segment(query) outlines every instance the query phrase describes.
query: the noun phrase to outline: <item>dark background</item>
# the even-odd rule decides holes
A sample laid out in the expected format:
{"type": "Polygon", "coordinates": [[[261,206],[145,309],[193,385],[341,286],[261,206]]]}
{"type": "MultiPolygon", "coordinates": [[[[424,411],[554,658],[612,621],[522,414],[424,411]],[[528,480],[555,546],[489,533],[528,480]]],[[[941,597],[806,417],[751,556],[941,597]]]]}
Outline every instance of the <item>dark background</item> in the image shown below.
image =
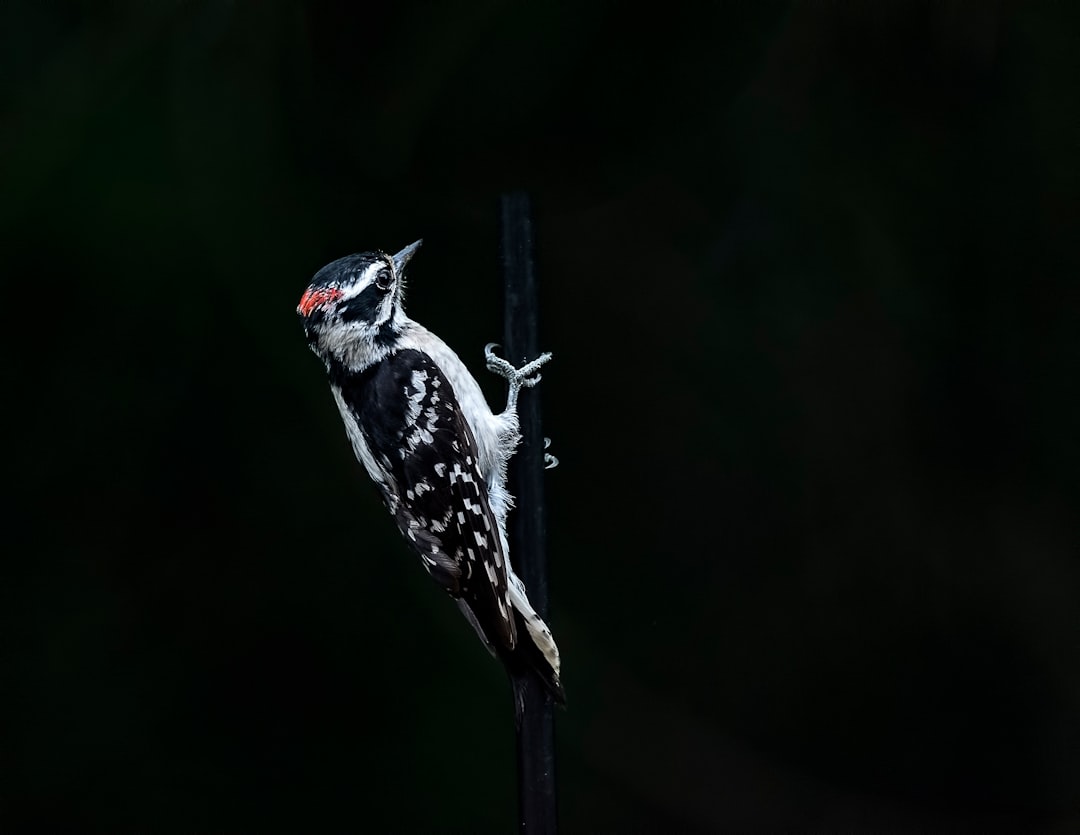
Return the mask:
{"type": "Polygon", "coordinates": [[[293,309],[313,272],[341,254],[426,240],[411,269],[409,313],[442,335],[480,373],[482,345],[502,334],[496,201],[507,188],[528,188],[536,205],[542,343],[556,355],[540,391],[560,468],[549,474],[552,621],[562,650],[569,709],[557,715],[561,817],[565,831],[1071,831],[1080,826],[1080,338],[1077,331],[1080,121],[1077,21],[1069,3],[720,3],[692,12],[670,3],[637,14],[614,2],[491,2],[367,6],[320,2],[0,3],[2,250],[8,547],[4,549],[0,825],[4,830],[213,831],[512,831],[515,812],[511,704],[504,676],[401,541],[350,451],[317,359],[308,353],[293,309]]]}

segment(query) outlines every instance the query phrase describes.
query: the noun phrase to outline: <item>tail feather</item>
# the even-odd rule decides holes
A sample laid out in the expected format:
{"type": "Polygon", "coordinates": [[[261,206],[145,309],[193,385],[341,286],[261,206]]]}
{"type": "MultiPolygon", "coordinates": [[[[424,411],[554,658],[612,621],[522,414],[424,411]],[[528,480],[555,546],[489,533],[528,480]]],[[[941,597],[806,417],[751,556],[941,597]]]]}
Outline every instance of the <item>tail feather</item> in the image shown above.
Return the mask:
{"type": "Polygon", "coordinates": [[[519,617],[515,618],[518,626],[519,644],[532,644],[542,657],[541,667],[546,666],[551,673],[546,675],[543,669],[537,668],[543,678],[551,678],[558,688],[561,662],[559,652],[549,627],[530,605],[524,585],[511,569],[508,573],[508,595],[512,606],[519,617]],[[522,641],[522,624],[531,641],[522,641]]]}
{"type": "MultiPolygon", "coordinates": [[[[526,709],[526,701],[529,688],[529,682],[532,677],[532,672],[526,670],[514,673],[508,670],[514,701],[516,727],[520,730],[526,709]]],[[[551,696],[557,704],[565,706],[565,694],[560,683],[556,681],[554,685],[540,674],[538,677],[546,690],[533,690],[537,696],[543,696],[545,692],[551,696]]]]}
{"type": "MultiPolygon", "coordinates": [[[[512,651],[503,651],[500,655],[510,679],[514,697],[516,721],[519,728],[524,714],[528,681],[534,674],[556,703],[562,705],[566,704],[565,692],[559,676],[558,653],[554,646],[554,642],[550,641],[550,648],[543,648],[533,640],[533,631],[527,628],[528,622],[520,612],[515,612],[519,638],[517,645],[512,651]],[[554,649],[555,666],[551,665],[549,652],[554,649]]],[[[546,632],[550,639],[550,631],[546,632]]]]}
{"type": "Polygon", "coordinates": [[[531,608],[526,598],[524,602],[528,615],[524,614],[515,605],[514,618],[518,640],[513,648],[494,644],[487,636],[474,612],[464,600],[458,598],[457,603],[460,610],[494,658],[502,662],[510,678],[514,692],[515,710],[519,723],[524,707],[526,681],[530,670],[534,671],[547,690],[558,704],[565,705],[565,693],[559,677],[559,654],[547,626],[531,608]]]}

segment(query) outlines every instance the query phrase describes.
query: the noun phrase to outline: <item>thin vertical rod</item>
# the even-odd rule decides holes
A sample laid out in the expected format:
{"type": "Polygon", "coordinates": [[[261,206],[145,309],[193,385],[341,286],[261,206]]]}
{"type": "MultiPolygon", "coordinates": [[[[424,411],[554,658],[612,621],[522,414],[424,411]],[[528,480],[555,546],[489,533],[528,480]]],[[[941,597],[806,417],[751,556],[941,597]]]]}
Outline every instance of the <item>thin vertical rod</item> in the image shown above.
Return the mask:
{"type": "MultiPolygon", "coordinates": [[[[509,470],[511,491],[516,497],[516,507],[509,517],[510,559],[528,591],[529,598],[537,613],[547,621],[549,606],[545,541],[546,529],[543,487],[544,453],[538,389],[523,389],[517,406],[523,440],[509,470]]],[[[501,257],[505,287],[505,357],[518,366],[538,356],[537,287],[533,256],[533,238],[530,200],[526,193],[518,191],[501,195],[501,257]]],[[[537,674],[530,671],[525,685],[524,714],[517,732],[518,787],[520,831],[529,835],[554,835],[557,829],[555,782],[553,701],[537,674]]]]}

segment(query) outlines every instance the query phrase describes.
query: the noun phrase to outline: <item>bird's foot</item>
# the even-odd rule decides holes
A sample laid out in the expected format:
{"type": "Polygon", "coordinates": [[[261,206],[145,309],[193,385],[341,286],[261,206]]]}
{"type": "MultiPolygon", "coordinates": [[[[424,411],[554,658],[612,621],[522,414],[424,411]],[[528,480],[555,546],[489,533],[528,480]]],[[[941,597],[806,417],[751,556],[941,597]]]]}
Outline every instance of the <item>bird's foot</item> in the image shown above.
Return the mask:
{"type": "Polygon", "coordinates": [[[531,388],[540,382],[542,378],[538,371],[540,367],[550,360],[552,356],[550,352],[545,352],[535,359],[518,368],[514,367],[510,362],[496,355],[494,349],[500,347],[495,343],[489,343],[485,348],[486,367],[489,371],[502,377],[508,381],[510,388],[508,398],[507,409],[513,409],[516,405],[517,396],[522,387],[531,388]]]}

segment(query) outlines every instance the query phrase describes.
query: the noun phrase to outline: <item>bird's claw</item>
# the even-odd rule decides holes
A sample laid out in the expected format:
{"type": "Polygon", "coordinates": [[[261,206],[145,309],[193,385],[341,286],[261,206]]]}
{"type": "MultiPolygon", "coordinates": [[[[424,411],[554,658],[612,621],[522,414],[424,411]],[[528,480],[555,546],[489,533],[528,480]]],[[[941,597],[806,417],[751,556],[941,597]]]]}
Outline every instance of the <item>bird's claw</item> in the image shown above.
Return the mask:
{"type": "MultiPolygon", "coordinates": [[[[548,470],[556,468],[559,464],[558,458],[549,453],[545,452],[544,455],[545,469],[548,470]]],[[[551,444],[551,440],[548,436],[543,439],[544,443],[544,449],[547,450],[551,444]]]]}
{"type": "Polygon", "coordinates": [[[510,385],[510,401],[508,405],[513,406],[516,402],[517,391],[522,387],[530,388],[536,385],[541,381],[542,377],[538,372],[539,368],[552,358],[551,352],[545,352],[535,359],[518,368],[505,359],[498,356],[494,353],[494,349],[501,347],[496,343],[488,343],[485,347],[484,351],[487,369],[507,380],[510,385]]]}

